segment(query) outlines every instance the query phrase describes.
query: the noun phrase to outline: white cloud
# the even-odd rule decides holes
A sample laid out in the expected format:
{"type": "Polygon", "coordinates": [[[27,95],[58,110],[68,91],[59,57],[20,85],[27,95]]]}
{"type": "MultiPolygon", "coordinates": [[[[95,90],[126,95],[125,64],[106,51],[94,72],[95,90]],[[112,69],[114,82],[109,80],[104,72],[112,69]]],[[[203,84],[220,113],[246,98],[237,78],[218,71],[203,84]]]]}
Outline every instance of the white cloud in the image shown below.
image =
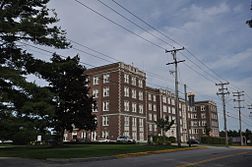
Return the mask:
{"type": "MultiPolygon", "coordinates": [[[[243,23],[246,18],[242,9],[247,5],[245,1],[221,1],[217,0],[213,1],[185,1],[181,0],[173,1],[155,1],[151,0],[147,1],[121,1],[120,3],[127,7],[146,21],[164,32],[169,36],[178,41],[188,48],[201,60],[215,70],[222,76],[240,87],[252,95],[252,89],[249,84],[252,82],[251,77],[242,73],[237,76],[238,68],[252,73],[252,69],[250,68],[252,35],[251,31],[245,23],[243,23]],[[230,69],[229,74],[224,73],[226,69],[230,69]]],[[[68,36],[72,39],[115,58],[122,60],[130,64],[133,62],[136,66],[146,71],[158,74],[154,76],[148,74],[148,82],[154,84],[161,85],[164,87],[168,86],[174,89],[174,78],[169,74],[169,70],[175,67],[164,65],[168,62],[172,61],[171,55],[165,54],[163,50],[154,46],[122,29],[82,7],[73,1],[63,0],[61,1],[51,1],[50,6],[56,9],[58,16],[61,20],[60,25],[67,30],[68,36]]],[[[187,83],[189,87],[195,90],[198,97],[219,100],[216,95],[217,88],[214,84],[188,68],[184,64],[179,64],[181,81],[187,83]]],[[[169,49],[171,47],[152,37],[147,33],[128,23],[124,20],[95,1],[83,1],[111,19],[116,21],[133,31],[148,39],[169,49]]],[[[107,64],[106,62],[79,52],[83,62],[97,66],[107,64]]],[[[61,51],[62,54],[73,55],[77,54],[77,51],[69,50],[71,51],[61,51]]],[[[186,63],[196,70],[201,71],[194,65],[188,61],[186,63]]],[[[192,61],[197,62],[192,56],[183,51],[192,61]]],[[[184,59],[182,55],[178,54],[178,59],[184,59]]],[[[208,71],[201,63],[201,67],[205,70],[208,71]]],[[[150,32],[157,34],[154,30],[150,32]]],[[[102,2],[109,3],[107,0],[102,2]]],[[[174,42],[167,40],[171,43],[174,42]]],[[[78,46],[81,49],[86,50],[78,46]]]]}

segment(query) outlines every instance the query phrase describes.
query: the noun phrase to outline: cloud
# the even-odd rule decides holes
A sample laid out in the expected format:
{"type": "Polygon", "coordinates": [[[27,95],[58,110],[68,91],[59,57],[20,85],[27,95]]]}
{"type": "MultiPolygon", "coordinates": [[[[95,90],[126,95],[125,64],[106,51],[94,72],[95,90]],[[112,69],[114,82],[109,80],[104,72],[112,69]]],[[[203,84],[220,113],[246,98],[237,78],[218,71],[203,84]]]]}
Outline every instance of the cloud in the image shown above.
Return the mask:
{"type": "MultiPolygon", "coordinates": [[[[197,1],[193,0],[189,1],[179,0],[174,1],[170,0],[161,1],[145,0],[144,3],[140,0],[132,1],[127,1],[117,0],[122,4],[149,23],[170,37],[181,43],[203,62],[224,78],[230,81],[230,83],[242,88],[250,94],[252,94],[251,81],[251,76],[252,70],[250,66],[252,49],[251,50],[252,36],[251,30],[244,22],[250,17],[249,13],[249,4],[243,1],[229,0],[231,1],[197,1]],[[244,12],[246,8],[248,12],[244,12]]],[[[129,64],[133,63],[139,68],[147,72],[147,80],[148,84],[157,85],[174,89],[174,78],[169,74],[169,70],[173,70],[174,66],[166,66],[165,64],[172,61],[172,55],[164,53],[164,50],[157,47],[130,33],[89,11],[73,1],[64,0],[60,1],[51,1],[49,6],[56,9],[58,16],[61,20],[59,24],[67,31],[68,37],[117,59],[121,60],[129,64]]],[[[183,63],[179,64],[180,74],[180,82],[188,84],[190,90],[195,90],[198,99],[213,99],[218,102],[219,109],[221,109],[220,99],[216,95],[217,87],[213,84],[220,81],[215,78],[211,77],[185,58],[182,54],[178,54],[178,59],[186,59],[187,65],[214,81],[207,80],[197,73],[194,72],[183,63]]],[[[87,4],[107,17],[121,24],[132,31],[161,46],[170,49],[170,46],[155,38],[126,21],[97,2],[92,0],[82,1],[87,4]]],[[[97,66],[110,63],[72,49],[66,51],[60,50],[60,53],[73,56],[79,53],[82,61],[97,66]]],[[[150,30],[150,32],[158,35],[158,33],[144,25],[109,1],[103,1],[121,12],[132,20],[150,30]]],[[[205,71],[212,73],[211,71],[201,64],[191,55],[185,51],[181,51],[191,60],[199,65],[205,71]]],[[[179,48],[180,47],[172,41],[164,38],[160,35],[158,36],[179,48]]],[[[86,49],[77,45],[73,45],[81,49],[87,51],[86,49]]],[[[183,92],[183,86],[180,85],[180,91],[183,92]]]]}

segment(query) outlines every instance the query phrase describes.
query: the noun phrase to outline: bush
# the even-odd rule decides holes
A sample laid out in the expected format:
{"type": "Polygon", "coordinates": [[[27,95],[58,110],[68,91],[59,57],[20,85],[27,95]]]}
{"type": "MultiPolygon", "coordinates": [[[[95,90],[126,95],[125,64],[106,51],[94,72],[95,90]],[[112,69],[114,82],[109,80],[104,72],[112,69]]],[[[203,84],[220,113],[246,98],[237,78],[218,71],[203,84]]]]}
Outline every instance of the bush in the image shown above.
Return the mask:
{"type": "Polygon", "coordinates": [[[174,136],[170,136],[168,139],[171,143],[175,143],[176,142],[176,138],[174,136]]]}
{"type": "Polygon", "coordinates": [[[28,144],[32,141],[35,141],[36,139],[36,134],[30,131],[26,130],[22,131],[20,131],[13,136],[13,142],[14,144],[23,145],[28,144]]]}
{"type": "Polygon", "coordinates": [[[153,144],[162,145],[171,145],[171,142],[168,137],[164,136],[153,136],[153,144]]]}
{"type": "Polygon", "coordinates": [[[216,137],[205,136],[201,137],[201,143],[204,144],[225,144],[225,138],[221,137],[216,137]]]}

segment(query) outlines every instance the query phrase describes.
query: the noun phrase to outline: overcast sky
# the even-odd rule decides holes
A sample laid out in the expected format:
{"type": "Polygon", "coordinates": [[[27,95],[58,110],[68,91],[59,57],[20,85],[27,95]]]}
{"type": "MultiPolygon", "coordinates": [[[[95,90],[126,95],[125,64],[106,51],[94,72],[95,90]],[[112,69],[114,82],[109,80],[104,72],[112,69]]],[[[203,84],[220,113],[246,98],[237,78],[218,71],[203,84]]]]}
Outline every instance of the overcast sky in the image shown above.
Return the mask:
{"type": "MultiPolygon", "coordinates": [[[[79,3],[73,0],[52,0],[49,4],[49,8],[55,9],[60,20],[59,25],[67,31],[67,38],[96,50],[110,57],[106,57],[74,43],[72,49],[64,50],[57,50],[49,49],[47,50],[55,51],[65,56],[74,56],[79,53],[82,62],[94,66],[99,66],[109,64],[113,62],[122,61],[128,64],[133,64],[140,69],[144,70],[147,75],[147,85],[154,87],[158,87],[174,89],[174,77],[169,71],[174,70],[174,66],[167,66],[166,63],[173,61],[171,54],[165,53],[164,49],[170,50],[173,46],[177,48],[185,47],[187,50],[180,51],[177,55],[178,60],[186,60],[185,63],[179,63],[179,78],[180,86],[179,90],[183,93],[183,85],[185,82],[188,86],[188,91],[195,92],[197,100],[213,100],[217,103],[219,115],[220,129],[223,129],[223,119],[221,99],[216,95],[217,89],[214,83],[222,81],[229,81],[231,85],[228,85],[229,91],[243,90],[246,92],[245,97],[244,109],[242,109],[243,128],[252,128],[252,119],[249,119],[249,111],[246,106],[252,103],[252,69],[251,65],[252,61],[252,29],[245,24],[246,20],[251,19],[252,15],[252,11],[250,11],[250,0],[181,0],[114,0],[155,28],[153,29],[137,19],[121,8],[111,0],[101,0],[101,1],[126,17],[137,25],[132,24],[98,1],[94,0],[80,0],[78,1],[98,12],[106,17],[106,19],[88,9],[79,3]],[[84,53],[84,51],[103,58],[101,59],[84,53]],[[115,24],[111,23],[108,19],[112,20],[115,24]]],[[[232,94],[227,97],[227,106],[228,114],[234,118],[228,117],[228,129],[238,129],[238,114],[234,107],[232,94]]],[[[37,56],[44,57],[44,53],[40,52],[36,52],[37,56]]],[[[87,69],[92,67],[86,65],[87,69]]],[[[181,92],[179,96],[184,96],[181,92]]]]}

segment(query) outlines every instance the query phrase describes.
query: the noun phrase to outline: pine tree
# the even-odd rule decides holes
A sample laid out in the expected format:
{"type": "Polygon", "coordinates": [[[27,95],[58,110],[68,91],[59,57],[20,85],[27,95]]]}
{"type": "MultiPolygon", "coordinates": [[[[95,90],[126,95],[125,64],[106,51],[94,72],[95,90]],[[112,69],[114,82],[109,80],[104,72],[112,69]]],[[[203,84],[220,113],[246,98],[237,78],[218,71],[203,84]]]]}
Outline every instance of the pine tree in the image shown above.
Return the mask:
{"type": "Polygon", "coordinates": [[[92,109],[97,106],[92,96],[89,96],[88,90],[89,92],[87,77],[88,76],[84,75],[86,68],[80,65],[80,60],[78,56],[72,58],[68,57],[65,59],[61,58],[58,54],[54,54],[52,60],[51,58],[52,63],[46,63],[38,66],[42,67],[39,72],[43,78],[49,82],[49,89],[54,95],[53,101],[56,107],[55,112],[53,119],[53,127],[57,135],[57,140],[60,144],[63,140],[64,129],[71,131],[75,128],[87,130],[91,130],[92,131],[96,129],[96,124],[95,115],[92,115],[92,109]]]}
{"type": "Polygon", "coordinates": [[[47,8],[48,0],[1,0],[0,3],[0,135],[2,140],[14,138],[21,133],[25,132],[37,131],[41,132],[45,130],[47,126],[53,122],[49,119],[53,116],[54,107],[51,103],[51,93],[46,89],[40,87],[33,83],[30,83],[26,81],[25,75],[32,73],[37,67],[33,66],[34,63],[39,60],[33,58],[31,54],[21,48],[22,42],[29,42],[39,45],[52,46],[58,48],[66,48],[70,45],[66,41],[65,32],[53,24],[59,21],[58,20],[54,11],[47,8]]]}

